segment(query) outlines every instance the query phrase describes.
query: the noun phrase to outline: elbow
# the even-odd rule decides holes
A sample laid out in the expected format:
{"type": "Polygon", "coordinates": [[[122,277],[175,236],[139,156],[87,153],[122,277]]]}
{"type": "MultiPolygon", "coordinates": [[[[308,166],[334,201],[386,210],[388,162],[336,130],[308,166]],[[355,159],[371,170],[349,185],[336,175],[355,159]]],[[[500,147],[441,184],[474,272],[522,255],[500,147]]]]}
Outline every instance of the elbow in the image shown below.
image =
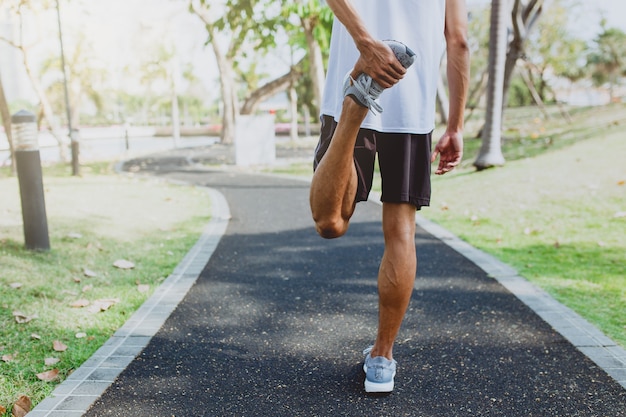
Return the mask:
{"type": "Polygon", "coordinates": [[[446,41],[448,46],[448,49],[456,51],[458,53],[469,53],[469,48],[470,50],[467,34],[465,31],[458,30],[453,33],[449,33],[446,37],[446,41]]]}

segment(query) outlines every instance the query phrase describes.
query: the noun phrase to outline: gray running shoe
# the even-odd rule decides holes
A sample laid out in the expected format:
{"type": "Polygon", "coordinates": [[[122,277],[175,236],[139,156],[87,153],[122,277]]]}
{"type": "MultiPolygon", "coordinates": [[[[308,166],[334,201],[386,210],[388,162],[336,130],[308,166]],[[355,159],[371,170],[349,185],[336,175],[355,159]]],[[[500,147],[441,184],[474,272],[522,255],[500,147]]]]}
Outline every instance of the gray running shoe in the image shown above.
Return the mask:
{"type": "MultiPolygon", "coordinates": [[[[382,113],[383,109],[375,100],[378,98],[384,89],[368,75],[363,73],[358,75],[355,79],[348,73],[344,82],[344,97],[350,96],[354,98],[357,103],[369,109],[375,114],[377,112],[382,113]]],[[[391,48],[399,62],[403,65],[404,68],[409,68],[414,62],[416,57],[414,52],[405,45],[400,42],[391,40],[382,41],[391,48]]]]}
{"type": "Polygon", "coordinates": [[[396,372],[397,362],[394,360],[390,360],[384,357],[380,356],[372,358],[370,354],[372,347],[369,347],[362,352],[366,355],[363,367],[366,377],[364,385],[365,387],[365,391],[369,393],[379,393],[392,392],[394,387],[394,379],[396,372]]]}

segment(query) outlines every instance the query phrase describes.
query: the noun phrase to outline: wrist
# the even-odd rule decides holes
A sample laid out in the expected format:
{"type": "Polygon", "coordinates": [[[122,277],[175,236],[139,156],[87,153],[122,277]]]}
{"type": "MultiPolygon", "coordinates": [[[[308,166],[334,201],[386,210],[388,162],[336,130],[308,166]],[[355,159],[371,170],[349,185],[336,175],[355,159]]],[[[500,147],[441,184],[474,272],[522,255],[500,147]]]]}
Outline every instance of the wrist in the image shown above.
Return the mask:
{"type": "Polygon", "coordinates": [[[371,51],[376,41],[366,32],[357,34],[352,37],[355,43],[356,47],[362,55],[367,54],[367,52],[371,51]]]}

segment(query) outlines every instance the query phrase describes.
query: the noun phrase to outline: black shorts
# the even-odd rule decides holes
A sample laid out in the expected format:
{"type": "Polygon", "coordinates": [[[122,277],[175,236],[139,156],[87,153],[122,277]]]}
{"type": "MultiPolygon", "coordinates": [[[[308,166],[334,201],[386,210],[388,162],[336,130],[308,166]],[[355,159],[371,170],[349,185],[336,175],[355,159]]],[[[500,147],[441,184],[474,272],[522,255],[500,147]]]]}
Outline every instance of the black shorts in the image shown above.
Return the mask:
{"type": "MultiPolygon", "coordinates": [[[[358,179],[356,201],[366,201],[371,190],[374,171],[374,165],[377,152],[382,183],[382,190],[381,201],[393,203],[412,203],[418,210],[423,206],[428,206],[430,202],[431,188],[431,166],[430,162],[432,134],[383,133],[368,129],[360,129],[356,142],[354,152],[354,158],[358,179]]],[[[321,128],[320,139],[315,151],[314,170],[318,165],[329,146],[337,124],[331,116],[323,115],[321,119],[321,128]]]]}

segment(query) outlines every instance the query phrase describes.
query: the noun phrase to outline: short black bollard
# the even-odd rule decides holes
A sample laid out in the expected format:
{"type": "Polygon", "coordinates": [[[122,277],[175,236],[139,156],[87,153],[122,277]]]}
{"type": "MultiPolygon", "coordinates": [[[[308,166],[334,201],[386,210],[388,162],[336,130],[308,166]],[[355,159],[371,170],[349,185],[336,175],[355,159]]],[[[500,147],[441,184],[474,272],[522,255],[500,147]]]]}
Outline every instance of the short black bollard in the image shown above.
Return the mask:
{"type": "Polygon", "coordinates": [[[44,196],[41,163],[38,141],[36,118],[34,114],[23,109],[11,117],[17,173],[19,183],[22,208],[23,225],[25,238],[25,245],[27,249],[38,250],[50,250],[50,248],[44,196]]]}

